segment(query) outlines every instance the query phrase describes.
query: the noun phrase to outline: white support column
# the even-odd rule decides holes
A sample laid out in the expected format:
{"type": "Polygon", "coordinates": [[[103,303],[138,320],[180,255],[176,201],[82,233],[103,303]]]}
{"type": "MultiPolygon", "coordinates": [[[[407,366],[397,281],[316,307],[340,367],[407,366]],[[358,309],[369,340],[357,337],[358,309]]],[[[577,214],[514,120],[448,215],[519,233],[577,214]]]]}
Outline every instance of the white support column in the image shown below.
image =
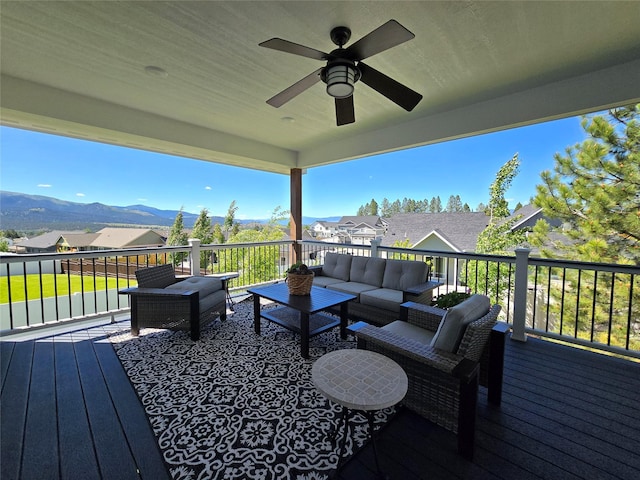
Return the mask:
{"type": "Polygon", "coordinates": [[[200,276],[200,249],[201,241],[200,239],[190,238],[188,241],[191,248],[190,257],[190,268],[192,276],[200,276]]]}
{"type": "Polygon", "coordinates": [[[371,257],[379,257],[378,248],[381,244],[381,239],[379,238],[375,238],[370,241],[371,249],[371,257]]]}
{"type": "Polygon", "coordinates": [[[518,248],[515,250],[516,258],[515,284],[514,301],[514,308],[513,325],[511,337],[514,340],[525,342],[527,338],[525,331],[527,304],[528,280],[528,258],[531,250],[527,248],[518,248]]]}

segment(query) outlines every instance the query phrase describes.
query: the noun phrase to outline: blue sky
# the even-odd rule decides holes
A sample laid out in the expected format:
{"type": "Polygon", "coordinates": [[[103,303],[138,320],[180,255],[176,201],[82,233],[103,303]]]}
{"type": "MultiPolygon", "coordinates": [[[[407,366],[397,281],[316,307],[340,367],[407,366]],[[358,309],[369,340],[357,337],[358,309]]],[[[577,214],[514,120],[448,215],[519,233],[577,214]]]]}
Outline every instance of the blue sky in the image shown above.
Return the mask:
{"type": "MultiPolygon", "coordinates": [[[[92,142],[4,127],[0,127],[0,189],[8,191],[47,196],[80,203],[96,202],[118,206],[142,204],[162,209],[179,210],[195,213],[206,207],[212,215],[224,216],[233,199],[238,207],[237,218],[268,218],[276,207],[289,208],[289,176],[255,171],[92,142]]],[[[489,188],[499,168],[515,154],[519,152],[520,171],[506,195],[512,207],[518,202],[525,204],[535,193],[535,185],[540,182],[540,171],[553,169],[555,153],[584,140],[586,136],[580,125],[580,117],[566,119],[397,152],[308,170],[303,177],[303,215],[316,218],[356,214],[359,207],[374,198],[380,204],[385,197],[391,201],[407,197],[419,200],[439,195],[444,207],[450,195],[457,195],[474,210],[480,202],[488,203],[489,188]]]]}

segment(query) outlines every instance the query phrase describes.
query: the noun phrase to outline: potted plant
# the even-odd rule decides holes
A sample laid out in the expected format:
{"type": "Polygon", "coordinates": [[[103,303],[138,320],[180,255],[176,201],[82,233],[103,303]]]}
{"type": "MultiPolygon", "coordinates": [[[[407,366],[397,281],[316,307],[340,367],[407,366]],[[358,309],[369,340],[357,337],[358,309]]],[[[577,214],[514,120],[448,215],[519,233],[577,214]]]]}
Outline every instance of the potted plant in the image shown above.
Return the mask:
{"type": "Polygon", "coordinates": [[[314,275],[307,265],[301,262],[295,262],[287,271],[287,276],[286,281],[288,285],[289,293],[292,295],[309,295],[311,290],[314,275]]]}
{"type": "Polygon", "coordinates": [[[444,309],[450,308],[460,303],[469,298],[471,294],[466,292],[461,292],[453,291],[445,294],[441,294],[434,300],[433,300],[431,305],[444,309]]]}

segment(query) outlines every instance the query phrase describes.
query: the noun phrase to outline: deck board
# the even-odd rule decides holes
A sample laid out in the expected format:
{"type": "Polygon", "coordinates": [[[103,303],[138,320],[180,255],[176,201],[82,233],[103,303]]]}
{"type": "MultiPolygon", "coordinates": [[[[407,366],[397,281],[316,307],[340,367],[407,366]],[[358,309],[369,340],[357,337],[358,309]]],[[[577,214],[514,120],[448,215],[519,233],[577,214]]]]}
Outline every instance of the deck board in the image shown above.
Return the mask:
{"type": "MultiPolygon", "coordinates": [[[[531,338],[527,343],[507,341],[503,401],[499,408],[487,403],[485,388],[480,389],[474,460],[470,462],[457,455],[457,437],[403,407],[378,434],[378,448],[382,469],[394,479],[467,480],[573,480],[635,480],[640,477],[640,421],[637,410],[640,387],[640,364],[531,338]]],[[[95,329],[53,336],[44,340],[0,341],[1,376],[1,477],[19,480],[32,478],[135,479],[168,479],[169,475],[143,408],[104,332],[95,329]]],[[[336,478],[346,480],[373,478],[375,472],[372,448],[370,443],[347,462],[336,478]]]]}
{"type": "Polygon", "coordinates": [[[83,393],[77,365],[74,344],[71,342],[58,341],[54,342],[55,350],[56,392],[58,403],[58,424],[60,444],[60,470],[61,478],[69,479],[73,478],[75,472],[81,470],[84,478],[88,480],[100,478],[100,473],[94,451],[93,445],[92,434],[85,408],[83,393]]]}
{"type": "Polygon", "coordinates": [[[31,379],[31,369],[34,346],[34,342],[16,343],[12,346],[6,376],[2,383],[3,387],[0,400],[0,456],[0,478],[15,479],[22,478],[20,469],[23,449],[29,390],[31,379]]]}
{"type": "Polygon", "coordinates": [[[34,348],[26,418],[21,474],[25,478],[58,478],[59,454],[57,436],[57,420],[55,386],[55,373],[51,367],[54,358],[53,343],[49,342],[36,342],[34,348]]]}

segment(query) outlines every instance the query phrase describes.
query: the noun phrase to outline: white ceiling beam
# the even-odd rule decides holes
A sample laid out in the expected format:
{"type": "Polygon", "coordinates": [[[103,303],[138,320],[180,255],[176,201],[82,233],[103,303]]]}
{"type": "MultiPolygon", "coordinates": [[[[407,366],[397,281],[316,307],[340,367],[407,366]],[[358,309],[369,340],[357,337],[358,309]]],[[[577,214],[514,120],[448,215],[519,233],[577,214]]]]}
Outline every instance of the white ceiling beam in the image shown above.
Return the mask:
{"type": "Polygon", "coordinates": [[[281,148],[261,142],[190,124],[39,84],[2,74],[0,97],[0,121],[3,125],[111,144],[242,167],[289,175],[291,168],[297,168],[297,152],[281,148]]]}
{"type": "Polygon", "coordinates": [[[531,89],[449,111],[419,118],[405,123],[336,140],[300,152],[299,165],[303,168],[327,164],[456,139],[598,111],[621,105],[640,102],[640,59],[609,68],[531,89]]]}

